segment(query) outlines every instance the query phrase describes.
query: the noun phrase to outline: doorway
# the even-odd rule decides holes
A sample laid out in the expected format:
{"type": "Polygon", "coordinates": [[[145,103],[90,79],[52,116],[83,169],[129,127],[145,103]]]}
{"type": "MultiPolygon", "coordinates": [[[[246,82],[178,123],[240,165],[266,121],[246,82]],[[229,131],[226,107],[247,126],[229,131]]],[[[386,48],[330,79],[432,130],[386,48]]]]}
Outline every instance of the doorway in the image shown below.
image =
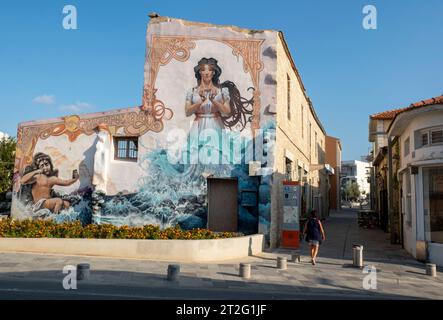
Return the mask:
{"type": "Polygon", "coordinates": [[[208,188],[208,229],[217,232],[238,232],[238,183],[237,179],[224,178],[208,178],[207,182],[208,188]]]}

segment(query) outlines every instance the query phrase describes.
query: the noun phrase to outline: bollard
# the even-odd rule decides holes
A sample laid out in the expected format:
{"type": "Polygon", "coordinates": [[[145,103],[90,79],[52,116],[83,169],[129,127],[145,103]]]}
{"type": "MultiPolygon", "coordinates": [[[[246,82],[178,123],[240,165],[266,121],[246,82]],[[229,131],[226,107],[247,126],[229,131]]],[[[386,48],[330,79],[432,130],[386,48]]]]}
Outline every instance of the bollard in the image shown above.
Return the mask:
{"type": "Polygon", "coordinates": [[[239,273],[240,277],[247,279],[249,279],[251,276],[251,265],[246,263],[240,263],[239,273]]]}
{"type": "Polygon", "coordinates": [[[282,270],[286,270],[287,268],[287,259],[284,257],[278,257],[277,260],[277,268],[282,270]]]}
{"type": "Polygon", "coordinates": [[[85,280],[89,278],[90,272],[90,264],[84,263],[82,264],[78,264],[77,267],[77,280],[85,280]]]}
{"type": "Polygon", "coordinates": [[[437,276],[436,264],[427,263],[426,266],[426,273],[428,276],[435,277],[437,276]]]}
{"type": "Polygon", "coordinates": [[[299,254],[292,254],[291,258],[291,262],[301,262],[301,258],[299,254]]]}
{"type": "Polygon", "coordinates": [[[361,245],[353,245],[353,263],[354,267],[362,268],[363,266],[363,246],[361,245]]]}
{"type": "Polygon", "coordinates": [[[170,281],[177,281],[179,277],[180,269],[180,265],[168,265],[167,274],[167,280],[170,281]]]}

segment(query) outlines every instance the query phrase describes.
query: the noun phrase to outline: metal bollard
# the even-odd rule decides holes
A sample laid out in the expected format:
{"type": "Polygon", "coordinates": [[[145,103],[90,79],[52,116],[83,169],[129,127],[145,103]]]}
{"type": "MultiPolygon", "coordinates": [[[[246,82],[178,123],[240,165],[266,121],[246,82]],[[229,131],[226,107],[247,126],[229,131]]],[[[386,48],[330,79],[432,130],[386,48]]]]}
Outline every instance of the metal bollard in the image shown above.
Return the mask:
{"type": "Polygon", "coordinates": [[[85,280],[89,278],[90,274],[90,264],[84,263],[82,264],[78,264],[77,267],[77,280],[85,280]]]}
{"type": "Polygon", "coordinates": [[[291,257],[291,262],[301,262],[301,258],[299,254],[292,254],[291,257]]]}
{"type": "Polygon", "coordinates": [[[179,277],[180,269],[180,265],[168,265],[167,274],[167,280],[170,281],[177,281],[179,277]]]}
{"type": "Polygon", "coordinates": [[[277,268],[282,270],[286,270],[287,268],[287,259],[284,257],[278,257],[277,260],[277,268]]]}
{"type": "Polygon", "coordinates": [[[246,263],[240,263],[239,273],[240,277],[247,279],[249,279],[251,276],[251,265],[246,263]]]}
{"type": "Polygon", "coordinates": [[[362,268],[363,266],[363,246],[361,245],[353,245],[353,263],[354,267],[362,268]]]}
{"type": "Polygon", "coordinates": [[[435,277],[437,276],[436,264],[427,263],[426,266],[426,273],[428,276],[435,277]]]}

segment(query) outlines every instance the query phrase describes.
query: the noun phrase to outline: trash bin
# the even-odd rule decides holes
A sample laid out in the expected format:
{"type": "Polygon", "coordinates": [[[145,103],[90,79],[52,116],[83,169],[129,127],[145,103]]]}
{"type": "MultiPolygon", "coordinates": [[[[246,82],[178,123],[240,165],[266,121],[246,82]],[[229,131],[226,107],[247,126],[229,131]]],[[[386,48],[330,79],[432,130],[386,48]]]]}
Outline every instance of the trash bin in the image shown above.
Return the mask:
{"type": "Polygon", "coordinates": [[[354,267],[357,267],[362,268],[363,266],[363,246],[361,245],[353,245],[353,263],[354,267]]]}

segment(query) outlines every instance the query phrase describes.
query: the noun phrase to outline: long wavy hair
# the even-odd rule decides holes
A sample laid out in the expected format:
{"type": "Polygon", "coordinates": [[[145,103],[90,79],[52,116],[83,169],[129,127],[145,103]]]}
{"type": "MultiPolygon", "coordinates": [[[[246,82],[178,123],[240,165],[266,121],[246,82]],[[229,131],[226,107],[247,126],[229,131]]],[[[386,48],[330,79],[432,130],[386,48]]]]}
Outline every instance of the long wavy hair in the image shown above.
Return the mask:
{"type": "MultiPolygon", "coordinates": [[[[228,89],[230,97],[230,107],[231,111],[229,115],[221,117],[224,125],[232,130],[234,127],[240,131],[244,130],[248,122],[252,122],[252,117],[254,102],[252,97],[249,99],[242,97],[236,85],[231,81],[226,81],[220,84],[220,75],[222,74],[222,70],[219,66],[217,60],[213,58],[202,58],[194,68],[194,71],[198,86],[201,86],[201,71],[205,65],[208,65],[214,73],[212,80],[213,85],[221,89],[226,88],[228,89]]],[[[252,86],[248,90],[255,90],[252,86]]]]}

